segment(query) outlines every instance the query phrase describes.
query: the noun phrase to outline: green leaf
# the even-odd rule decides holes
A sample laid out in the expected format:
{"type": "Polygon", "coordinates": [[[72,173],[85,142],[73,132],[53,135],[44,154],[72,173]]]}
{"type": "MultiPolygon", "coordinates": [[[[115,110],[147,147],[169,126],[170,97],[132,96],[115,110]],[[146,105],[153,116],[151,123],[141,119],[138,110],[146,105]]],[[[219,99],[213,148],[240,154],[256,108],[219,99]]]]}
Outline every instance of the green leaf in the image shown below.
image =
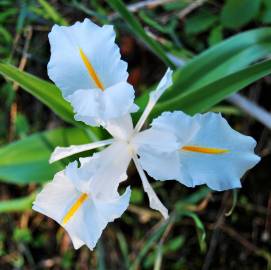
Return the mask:
{"type": "Polygon", "coordinates": [[[261,0],[227,0],[227,1],[222,10],[221,17],[221,21],[223,25],[224,26],[228,28],[235,29],[239,28],[243,26],[248,23],[258,15],[259,10],[261,2],[261,0]]]}
{"type": "Polygon", "coordinates": [[[208,38],[208,42],[210,46],[212,46],[222,41],[223,39],[223,29],[221,25],[214,27],[211,31],[208,38]]]}
{"type": "Polygon", "coordinates": [[[271,1],[269,0],[262,0],[264,5],[267,9],[271,9],[271,1]]]}
{"type": "Polygon", "coordinates": [[[190,35],[193,35],[201,33],[207,30],[214,25],[214,24],[217,20],[217,16],[216,16],[206,9],[200,11],[195,14],[190,16],[189,18],[185,20],[185,32],[190,35]]]}
{"type": "Polygon", "coordinates": [[[3,76],[12,81],[18,83],[23,89],[29,93],[34,96],[47,106],[53,111],[61,118],[66,121],[75,125],[78,125],[78,122],[75,121],[73,117],[74,114],[70,105],[67,101],[64,100],[59,89],[51,83],[44,80],[38,78],[26,72],[21,71],[17,68],[13,66],[8,64],[0,63],[0,72],[3,76]]]}
{"type": "Polygon", "coordinates": [[[269,24],[271,24],[271,8],[269,9],[264,11],[261,17],[261,21],[264,23],[269,24]]]}
{"type": "Polygon", "coordinates": [[[0,213],[21,212],[32,208],[32,203],[34,200],[36,196],[36,195],[35,191],[34,193],[22,198],[13,199],[9,200],[0,201],[0,213]]]}
{"type": "Polygon", "coordinates": [[[56,146],[68,146],[72,144],[78,144],[89,143],[88,137],[83,129],[75,128],[61,128],[36,134],[23,139],[0,148],[0,180],[12,183],[23,184],[44,182],[51,179],[55,173],[63,168],[63,163],[59,162],[49,164],[48,160],[53,150],[56,146]]]}
{"type": "Polygon", "coordinates": [[[174,83],[173,87],[165,92],[160,101],[168,100],[168,99],[187,91],[192,91],[207,85],[235,72],[239,71],[253,63],[267,57],[271,54],[271,28],[261,28],[259,29],[253,30],[241,33],[234,36],[212,47],[196,56],[183,67],[177,70],[174,75],[174,83]]]}
{"type": "Polygon", "coordinates": [[[120,14],[120,15],[126,22],[130,27],[132,31],[133,35],[134,34],[146,44],[163,62],[167,65],[173,68],[174,64],[170,61],[161,45],[149,36],[136,18],[127,8],[125,4],[124,4],[122,0],[109,0],[108,2],[111,7],[117,12],[120,14]]]}
{"type": "Polygon", "coordinates": [[[176,97],[163,102],[157,104],[153,112],[156,116],[157,114],[167,110],[181,110],[187,113],[192,115],[199,112],[203,112],[209,109],[214,105],[221,101],[226,97],[242,89],[250,84],[267,75],[271,73],[271,60],[270,60],[254,65],[217,80],[214,82],[200,88],[198,88],[192,91],[186,91],[179,95],[176,95],[176,97]]]}
{"type": "Polygon", "coordinates": [[[181,215],[187,216],[193,219],[194,222],[196,227],[198,238],[200,248],[203,253],[206,249],[206,241],[205,243],[206,233],[205,228],[202,222],[198,216],[198,215],[193,212],[187,211],[182,211],[181,215]]]}

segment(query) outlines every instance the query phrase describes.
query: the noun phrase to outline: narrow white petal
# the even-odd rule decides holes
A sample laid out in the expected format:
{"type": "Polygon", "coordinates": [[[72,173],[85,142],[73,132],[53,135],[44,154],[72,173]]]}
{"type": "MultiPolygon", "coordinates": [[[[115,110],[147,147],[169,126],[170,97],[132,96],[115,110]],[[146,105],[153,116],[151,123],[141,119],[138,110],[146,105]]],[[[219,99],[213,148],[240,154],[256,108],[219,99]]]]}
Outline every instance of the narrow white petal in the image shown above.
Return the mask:
{"type": "Polygon", "coordinates": [[[57,161],[75,154],[86,151],[91,150],[96,148],[105,146],[109,144],[111,144],[115,141],[112,139],[107,139],[109,140],[105,140],[87,144],[79,145],[72,145],[68,147],[56,147],[50,158],[50,163],[57,161]]]}
{"type": "Polygon", "coordinates": [[[143,186],[145,192],[148,194],[150,205],[151,208],[156,210],[160,212],[165,219],[169,218],[168,217],[168,212],[167,208],[163,205],[157,196],[155,192],[148,181],[146,176],[142,168],[136,155],[133,155],[133,160],[140,176],[143,186]]]}
{"type": "Polygon", "coordinates": [[[136,126],[135,129],[136,132],[140,131],[150,113],[158,100],[165,91],[167,89],[172,85],[172,77],[173,71],[170,69],[168,69],[160,82],[155,90],[150,93],[150,97],[147,105],[136,126]]]}

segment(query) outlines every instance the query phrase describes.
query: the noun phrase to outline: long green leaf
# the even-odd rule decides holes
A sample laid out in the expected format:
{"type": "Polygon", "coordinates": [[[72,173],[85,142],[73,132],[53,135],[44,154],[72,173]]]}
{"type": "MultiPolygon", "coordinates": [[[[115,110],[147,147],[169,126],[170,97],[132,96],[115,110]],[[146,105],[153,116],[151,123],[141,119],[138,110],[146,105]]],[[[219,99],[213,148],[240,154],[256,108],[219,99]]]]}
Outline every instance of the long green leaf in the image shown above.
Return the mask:
{"type": "Polygon", "coordinates": [[[8,213],[13,212],[24,211],[30,209],[31,209],[32,203],[34,201],[36,194],[36,192],[33,193],[25,197],[21,198],[8,200],[0,201],[0,213],[8,213]]]}
{"type": "Polygon", "coordinates": [[[186,91],[180,95],[176,95],[176,97],[160,103],[156,105],[156,106],[152,114],[156,115],[166,110],[182,110],[189,114],[194,114],[199,112],[203,112],[209,109],[214,105],[221,101],[226,97],[242,89],[250,84],[267,75],[271,73],[271,60],[267,60],[267,61],[254,65],[217,80],[216,81],[201,88],[198,88],[192,91],[186,91]]]}
{"type": "Polygon", "coordinates": [[[122,0],[109,0],[107,1],[113,9],[121,15],[121,16],[131,28],[133,34],[134,34],[146,44],[163,62],[169,66],[173,68],[174,68],[174,64],[171,61],[167,56],[164,50],[161,45],[149,36],[136,18],[126,7],[122,0]]]}
{"type": "Polygon", "coordinates": [[[161,100],[164,101],[176,96],[185,92],[192,91],[198,88],[201,88],[226,76],[234,73],[254,63],[271,55],[271,28],[262,28],[254,30],[248,31],[234,36],[224,41],[196,56],[183,67],[177,70],[174,75],[174,86],[164,94],[161,100]]]}
{"type": "Polygon", "coordinates": [[[2,147],[0,149],[0,179],[3,181],[20,184],[26,184],[32,182],[43,182],[51,179],[55,173],[63,168],[63,163],[57,162],[50,165],[48,161],[53,149],[57,146],[67,146],[73,144],[79,144],[88,143],[89,141],[84,130],[77,128],[62,128],[36,134],[2,147]]]}
{"type": "Polygon", "coordinates": [[[47,106],[53,111],[61,118],[66,121],[70,123],[78,125],[72,116],[74,115],[71,107],[69,103],[63,99],[59,89],[51,83],[44,80],[38,78],[26,72],[21,71],[17,68],[13,66],[8,64],[0,63],[0,74],[1,74],[8,79],[13,81],[19,84],[23,89],[29,93],[34,96],[47,106]]]}

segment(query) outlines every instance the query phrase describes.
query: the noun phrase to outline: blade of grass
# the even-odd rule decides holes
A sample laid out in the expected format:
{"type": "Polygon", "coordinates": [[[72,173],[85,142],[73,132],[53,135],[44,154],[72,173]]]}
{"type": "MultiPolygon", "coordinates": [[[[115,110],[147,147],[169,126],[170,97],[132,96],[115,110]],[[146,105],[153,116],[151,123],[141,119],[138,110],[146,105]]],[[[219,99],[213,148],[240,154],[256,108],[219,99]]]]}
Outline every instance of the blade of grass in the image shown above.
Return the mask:
{"type": "Polygon", "coordinates": [[[52,19],[54,23],[55,23],[66,26],[68,25],[68,23],[65,18],[62,17],[59,13],[54,7],[54,6],[50,4],[50,3],[45,0],[38,0],[39,3],[48,17],[52,19]]]}

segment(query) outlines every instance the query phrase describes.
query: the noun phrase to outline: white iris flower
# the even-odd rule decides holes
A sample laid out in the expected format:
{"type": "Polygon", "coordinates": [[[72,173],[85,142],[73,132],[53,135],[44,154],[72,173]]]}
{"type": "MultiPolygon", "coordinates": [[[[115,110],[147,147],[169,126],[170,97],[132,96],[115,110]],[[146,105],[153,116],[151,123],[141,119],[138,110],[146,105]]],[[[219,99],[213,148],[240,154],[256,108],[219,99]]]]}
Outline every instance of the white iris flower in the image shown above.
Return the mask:
{"type": "Polygon", "coordinates": [[[142,182],[144,190],[148,195],[151,208],[160,211],[164,218],[168,218],[168,211],[158,198],[147,179],[144,170],[156,180],[175,180],[189,187],[204,184],[215,190],[223,190],[241,187],[240,179],[245,172],[259,162],[260,158],[254,154],[255,141],[252,137],[245,136],[233,130],[222,116],[214,113],[198,114],[192,117],[178,111],[164,113],[152,121],[151,128],[141,131],[144,124],[152,109],[162,94],[172,83],[172,71],[168,70],[155,90],[150,95],[149,101],[141,117],[134,128],[130,114],[135,111],[134,92],[127,82],[126,64],[120,60],[119,51],[113,41],[115,36],[110,26],[99,27],[87,20],[69,27],[54,26],[50,38],[52,49],[52,55],[48,68],[50,77],[61,89],[64,95],[72,104],[76,113],[76,119],[92,125],[102,125],[113,137],[112,139],[81,145],[66,147],[57,147],[51,156],[50,163],[75,154],[100,147],[108,147],[90,157],[80,159],[80,164],[76,161],[69,164],[64,171],[57,173],[51,183],[47,184],[34,203],[33,209],[42,213],[52,218],[62,225],[69,233],[76,249],[84,244],[93,249],[107,223],[121,216],[128,206],[131,192],[129,186],[123,195],[119,195],[118,191],[119,183],[127,179],[127,171],[130,161],[133,160],[142,182]]]}

